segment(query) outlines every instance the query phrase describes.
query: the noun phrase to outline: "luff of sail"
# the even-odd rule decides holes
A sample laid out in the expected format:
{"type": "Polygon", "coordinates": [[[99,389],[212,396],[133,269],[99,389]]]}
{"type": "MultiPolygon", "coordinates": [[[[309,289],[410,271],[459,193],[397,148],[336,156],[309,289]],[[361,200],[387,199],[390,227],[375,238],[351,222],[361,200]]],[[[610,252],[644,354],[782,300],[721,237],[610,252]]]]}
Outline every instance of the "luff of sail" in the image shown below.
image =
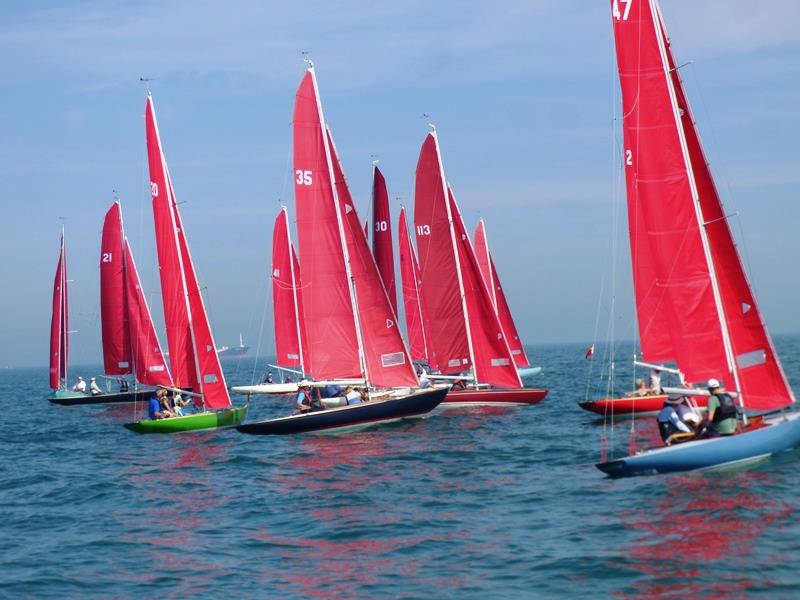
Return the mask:
{"type": "Polygon", "coordinates": [[[625,146],[624,153],[630,236],[638,319],[644,359],[651,361],[675,360],[689,380],[722,379],[726,386],[737,389],[749,409],[772,409],[795,401],[764,324],[741,262],[699,138],[672,53],[659,6],[655,0],[611,1],[613,24],[621,88],[625,146]]]}
{"type": "Polygon", "coordinates": [[[68,356],[68,316],[66,250],[63,228],[62,231],[59,258],[54,278],[50,340],[49,373],[49,381],[51,389],[58,390],[66,387],[68,356]]]}
{"type": "Polygon", "coordinates": [[[350,194],[333,140],[328,129],[328,142],[332,163],[336,193],[343,222],[343,236],[348,249],[349,269],[357,304],[357,315],[367,372],[368,381],[379,387],[396,387],[417,386],[418,382],[411,359],[400,332],[398,321],[389,300],[377,265],[367,243],[367,236],[360,228],[360,222],[355,205],[350,194]]]}
{"type": "Polygon", "coordinates": [[[200,290],[160,141],[152,99],[148,94],[146,105],[146,132],[154,215],[161,281],[170,358],[175,384],[181,387],[187,386],[202,396],[202,404],[208,409],[228,408],[231,404],[200,290]],[[177,364],[181,370],[181,380],[175,372],[177,364]]]}
{"type": "Polygon", "coordinates": [[[300,367],[303,371],[305,366],[304,354],[307,343],[303,318],[302,297],[299,275],[299,265],[290,239],[287,209],[282,208],[274,223],[273,236],[272,266],[273,307],[277,365],[287,367],[300,367]]]}
{"type": "Polygon", "coordinates": [[[516,365],[520,367],[530,366],[524,347],[515,324],[496,269],[489,247],[483,219],[480,219],[474,234],[474,248],[480,269],[489,290],[493,305],[500,321],[507,342],[509,346],[516,365]]]}
{"type": "Polygon", "coordinates": [[[394,314],[398,315],[394,264],[391,219],[388,193],[385,179],[378,166],[373,165],[373,210],[372,249],[374,258],[377,265],[394,314]]]}

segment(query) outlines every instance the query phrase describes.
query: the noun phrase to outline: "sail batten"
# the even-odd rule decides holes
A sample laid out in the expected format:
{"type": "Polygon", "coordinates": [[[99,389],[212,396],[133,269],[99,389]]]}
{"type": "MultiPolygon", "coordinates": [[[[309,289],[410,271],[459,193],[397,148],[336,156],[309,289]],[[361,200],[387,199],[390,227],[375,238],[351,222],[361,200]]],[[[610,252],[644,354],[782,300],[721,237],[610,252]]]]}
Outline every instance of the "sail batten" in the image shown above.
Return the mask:
{"type": "Polygon", "coordinates": [[[643,359],[654,363],[673,359],[691,382],[715,378],[738,390],[749,409],[771,409],[794,401],[748,281],[707,162],[675,61],[657,0],[635,0],[621,4],[612,0],[613,22],[621,88],[625,146],[624,155],[634,287],[643,359]],[[737,357],[761,356],[758,360],[737,357]]]}

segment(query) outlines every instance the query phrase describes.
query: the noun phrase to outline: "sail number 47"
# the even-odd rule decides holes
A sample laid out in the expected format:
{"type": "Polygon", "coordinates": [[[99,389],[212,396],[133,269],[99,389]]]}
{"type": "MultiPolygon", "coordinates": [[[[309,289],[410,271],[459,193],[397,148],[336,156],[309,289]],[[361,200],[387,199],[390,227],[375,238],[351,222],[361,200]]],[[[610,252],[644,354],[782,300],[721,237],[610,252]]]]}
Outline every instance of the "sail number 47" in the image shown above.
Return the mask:
{"type": "Polygon", "coordinates": [[[295,182],[299,185],[303,185],[308,186],[312,185],[312,170],[304,170],[298,169],[295,171],[296,177],[295,182]]]}
{"type": "Polygon", "coordinates": [[[616,20],[620,20],[627,21],[628,19],[632,3],[632,0],[614,0],[612,11],[612,15],[616,20]],[[624,9],[624,13],[621,12],[619,5],[621,3],[625,5],[624,9]]]}

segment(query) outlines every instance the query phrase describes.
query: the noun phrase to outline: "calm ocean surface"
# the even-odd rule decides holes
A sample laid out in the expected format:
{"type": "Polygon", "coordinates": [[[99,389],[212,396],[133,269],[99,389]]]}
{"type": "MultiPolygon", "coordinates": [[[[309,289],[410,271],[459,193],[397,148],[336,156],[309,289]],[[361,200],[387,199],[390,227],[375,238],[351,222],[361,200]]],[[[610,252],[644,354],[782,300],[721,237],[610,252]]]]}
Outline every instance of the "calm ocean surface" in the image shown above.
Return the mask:
{"type": "MultiPolygon", "coordinates": [[[[608,427],[576,406],[585,397],[591,361],[583,360],[584,345],[531,346],[532,360],[545,368],[530,384],[548,387],[551,394],[538,406],[512,409],[452,410],[423,419],[345,435],[272,437],[246,436],[235,431],[143,437],[121,427],[134,417],[134,406],[59,407],[48,403],[47,369],[0,371],[0,393],[5,411],[0,474],[0,596],[11,598],[117,597],[343,597],[454,598],[609,597],[800,597],[800,452],[789,453],[746,471],[609,480],[595,469],[604,433],[619,453],[628,448],[631,422],[624,419],[608,427]]],[[[775,339],[784,366],[796,392],[800,392],[800,336],[775,339]]],[[[249,421],[289,410],[291,398],[261,397],[253,401],[249,421]]],[[[231,384],[251,382],[253,360],[224,363],[231,384]]],[[[635,423],[639,446],[657,435],[652,418],[635,423]]],[[[619,361],[620,390],[630,382],[630,367],[619,361]]],[[[99,374],[99,368],[73,368],[71,376],[99,374]]],[[[620,346],[618,357],[630,357],[630,347],[620,346]]]]}

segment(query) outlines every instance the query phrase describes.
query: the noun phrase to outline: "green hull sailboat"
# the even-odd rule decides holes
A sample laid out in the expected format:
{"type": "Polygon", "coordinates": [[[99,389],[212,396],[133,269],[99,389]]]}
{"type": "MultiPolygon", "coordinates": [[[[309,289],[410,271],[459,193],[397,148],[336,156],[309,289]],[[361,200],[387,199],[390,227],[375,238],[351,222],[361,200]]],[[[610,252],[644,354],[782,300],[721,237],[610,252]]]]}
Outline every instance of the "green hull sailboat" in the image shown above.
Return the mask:
{"type": "Polygon", "coordinates": [[[242,423],[245,419],[248,406],[218,411],[207,411],[199,413],[162,419],[147,419],[125,424],[126,428],[139,433],[171,433],[233,427],[242,423]]]}

